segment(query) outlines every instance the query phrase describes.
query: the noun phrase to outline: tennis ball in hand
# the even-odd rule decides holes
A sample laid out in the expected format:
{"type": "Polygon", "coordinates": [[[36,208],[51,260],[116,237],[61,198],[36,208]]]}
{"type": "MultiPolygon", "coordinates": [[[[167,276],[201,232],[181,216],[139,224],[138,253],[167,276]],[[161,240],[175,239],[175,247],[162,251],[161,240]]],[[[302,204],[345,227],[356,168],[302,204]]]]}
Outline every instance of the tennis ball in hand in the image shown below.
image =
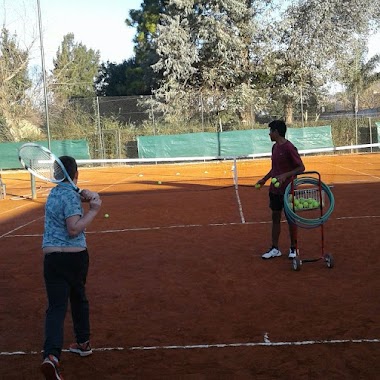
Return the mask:
{"type": "Polygon", "coordinates": [[[274,185],[276,188],[280,187],[280,182],[275,182],[274,185]]]}
{"type": "Polygon", "coordinates": [[[105,218],[109,218],[109,214],[107,213],[105,214],[104,215],[105,218]]]}
{"type": "Polygon", "coordinates": [[[274,184],[278,182],[277,178],[272,178],[271,180],[272,184],[274,184]]]}

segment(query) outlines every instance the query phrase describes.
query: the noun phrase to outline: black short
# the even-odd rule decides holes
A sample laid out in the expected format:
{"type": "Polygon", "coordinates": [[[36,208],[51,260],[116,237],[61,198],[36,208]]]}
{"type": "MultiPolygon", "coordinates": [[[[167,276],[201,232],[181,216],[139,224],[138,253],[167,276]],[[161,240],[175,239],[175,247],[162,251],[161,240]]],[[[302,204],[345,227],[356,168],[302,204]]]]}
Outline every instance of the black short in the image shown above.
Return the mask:
{"type": "Polygon", "coordinates": [[[269,204],[270,209],[274,211],[282,211],[284,207],[284,195],[280,194],[276,194],[269,192],[270,203],[269,204]]]}

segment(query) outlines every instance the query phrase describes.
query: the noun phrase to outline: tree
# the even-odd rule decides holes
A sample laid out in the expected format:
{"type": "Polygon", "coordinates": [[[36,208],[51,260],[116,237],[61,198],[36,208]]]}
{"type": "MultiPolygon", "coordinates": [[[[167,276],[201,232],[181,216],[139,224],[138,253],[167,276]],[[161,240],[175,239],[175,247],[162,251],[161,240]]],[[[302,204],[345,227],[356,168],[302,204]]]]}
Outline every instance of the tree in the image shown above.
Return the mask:
{"type": "Polygon", "coordinates": [[[355,117],[355,127],[356,131],[355,135],[356,139],[356,144],[358,144],[358,122],[357,118],[359,109],[359,101],[362,94],[376,82],[380,80],[380,72],[376,71],[378,66],[380,63],[380,55],[375,55],[366,62],[366,47],[357,40],[356,46],[344,61],[340,63],[340,78],[343,84],[345,85],[347,94],[352,100],[351,105],[352,103],[353,110],[355,117]]]}
{"type": "Polygon", "coordinates": [[[144,71],[142,67],[137,64],[135,58],[130,59],[119,64],[115,64],[110,62],[102,63],[96,82],[97,95],[102,96],[120,96],[143,95],[149,95],[151,91],[144,79],[144,71]]]}
{"type": "Polygon", "coordinates": [[[194,1],[177,0],[171,2],[166,14],[162,14],[160,22],[157,28],[156,50],[160,58],[153,68],[163,77],[159,87],[154,93],[161,102],[159,106],[167,115],[186,114],[190,117],[192,112],[197,111],[199,99],[202,99],[202,107],[206,107],[218,116],[227,108],[231,109],[241,116],[245,111],[248,104],[256,106],[255,112],[259,110],[262,106],[263,97],[260,89],[256,84],[255,77],[259,76],[261,70],[260,61],[256,58],[262,46],[251,43],[263,31],[258,28],[258,18],[265,8],[268,1],[248,1],[238,0],[216,1],[194,1]]]}
{"type": "Polygon", "coordinates": [[[56,58],[53,61],[54,67],[49,82],[51,97],[50,108],[51,134],[52,138],[62,138],[66,137],[77,138],[83,138],[95,133],[96,128],[96,124],[93,119],[94,111],[91,99],[87,98],[95,96],[95,80],[98,73],[100,56],[99,52],[92,49],[88,49],[84,44],[75,42],[73,33],[66,34],[57,52],[56,58]]]}
{"type": "Polygon", "coordinates": [[[358,114],[359,106],[360,96],[377,81],[380,81],[380,55],[378,54],[372,57],[368,60],[366,60],[366,47],[358,43],[357,48],[347,53],[348,56],[345,61],[341,62],[340,67],[340,79],[346,88],[346,90],[351,97],[352,101],[352,107],[355,114],[358,114]]]}
{"type": "Polygon", "coordinates": [[[284,105],[284,113],[287,123],[292,123],[294,106],[300,96],[301,88],[306,96],[319,96],[319,89],[332,78],[334,63],[346,58],[346,52],[352,41],[353,35],[367,36],[371,28],[379,23],[379,0],[334,0],[323,2],[319,0],[303,0],[289,6],[279,20],[273,23],[273,53],[272,57],[273,83],[274,92],[276,97],[281,99],[284,105]]]}
{"type": "Polygon", "coordinates": [[[12,141],[17,137],[17,128],[20,120],[31,108],[30,100],[27,95],[27,91],[31,86],[31,82],[28,76],[29,51],[31,47],[25,49],[21,49],[18,44],[16,35],[11,35],[7,29],[3,27],[0,34],[0,104],[1,134],[0,139],[12,141]]]}
{"type": "Polygon", "coordinates": [[[160,15],[166,13],[169,0],[144,0],[141,5],[141,9],[132,9],[129,13],[129,17],[125,21],[128,26],[137,28],[134,40],[135,46],[135,64],[142,69],[143,74],[143,79],[145,83],[145,87],[151,90],[157,87],[157,84],[160,78],[153,70],[152,66],[157,62],[158,58],[155,45],[155,40],[157,36],[157,27],[160,22],[160,15]]]}
{"type": "Polygon", "coordinates": [[[92,49],[87,49],[87,47],[81,43],[76,43],[74,39],[74,34],[70,33],[65,35],[53,63],[54,64],[53,75],[50,85],[53,86],[53,91],[55,95],[62,99],[67,100],[73,98],[95,96],[94,81],[98,73],[100,56],[99,52],[92,49]]]}

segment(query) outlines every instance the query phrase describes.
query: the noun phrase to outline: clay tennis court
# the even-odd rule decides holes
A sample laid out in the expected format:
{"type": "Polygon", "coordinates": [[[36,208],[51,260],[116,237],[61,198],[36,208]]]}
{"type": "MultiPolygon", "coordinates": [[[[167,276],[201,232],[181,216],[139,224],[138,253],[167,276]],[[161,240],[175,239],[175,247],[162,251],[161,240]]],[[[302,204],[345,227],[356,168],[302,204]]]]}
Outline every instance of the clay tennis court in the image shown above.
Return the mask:
{"type": "MultiPolygon", "coordinates": [[[[380,154],[304,157],[306,169],[320,172],[323,182],[334,186],[335,209],[324,227],[325,249],[335,257],[335,267],[330,269],[321,261],[304,264],[299,272],[294,271],[286,255],[265,262],[260,256],[270,245],[270,217],[267,187],[257,191],[252,185],[270,169],[270,159],[238,161],[239,190],[232,186],[231,162],[201,164],[120,166],[80,169],[79,186],[99,191],[103,198],[102,212],[86,232],[91,260],[87,286],[91,312],[93,355],[84,359],[64,351],[61,360],[64,379],[376,379],[380,372],[380,196],[380,154]]],[[[42,273],[41,237],[43,230],[44,203],[51,185],[37,181],[38,200],[30,200],[30,176],[25,172],[3,172],[2,178],[7,185],[7,198],[0,201],[0,256],[1,268],[0,287],[0,379],[39,379],[46,299],[42,273]]],[[[321,240],[320,228],[299,231],[300,257],[319,257],[321,240]]],[[[73,341],[70,315],[68,311],[65,327],[65,348],[73,341]]],[[[287,227],[284,222],[280,245],[283,254],[288,252],[287,227]]]]}

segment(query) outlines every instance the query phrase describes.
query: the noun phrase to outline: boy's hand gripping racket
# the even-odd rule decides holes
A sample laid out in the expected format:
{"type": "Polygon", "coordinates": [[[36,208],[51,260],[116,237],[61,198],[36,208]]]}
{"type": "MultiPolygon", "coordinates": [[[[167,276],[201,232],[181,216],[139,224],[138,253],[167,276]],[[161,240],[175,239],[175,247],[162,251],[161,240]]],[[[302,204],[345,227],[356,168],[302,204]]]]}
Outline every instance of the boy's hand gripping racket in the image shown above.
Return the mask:
{"type": "Polygon", "coordinates": [[[76,191],[80,193],[81,191],[72,180],[68,174],[63,164],[58,157],[57,157],[48,149],[40,145],[33,143],[26,143],[21,146],[19,150],[19,159],[24,168],[34,175],[41,179],[54,183],[59,183],[68,180],[74,189],[76,191]]]}

